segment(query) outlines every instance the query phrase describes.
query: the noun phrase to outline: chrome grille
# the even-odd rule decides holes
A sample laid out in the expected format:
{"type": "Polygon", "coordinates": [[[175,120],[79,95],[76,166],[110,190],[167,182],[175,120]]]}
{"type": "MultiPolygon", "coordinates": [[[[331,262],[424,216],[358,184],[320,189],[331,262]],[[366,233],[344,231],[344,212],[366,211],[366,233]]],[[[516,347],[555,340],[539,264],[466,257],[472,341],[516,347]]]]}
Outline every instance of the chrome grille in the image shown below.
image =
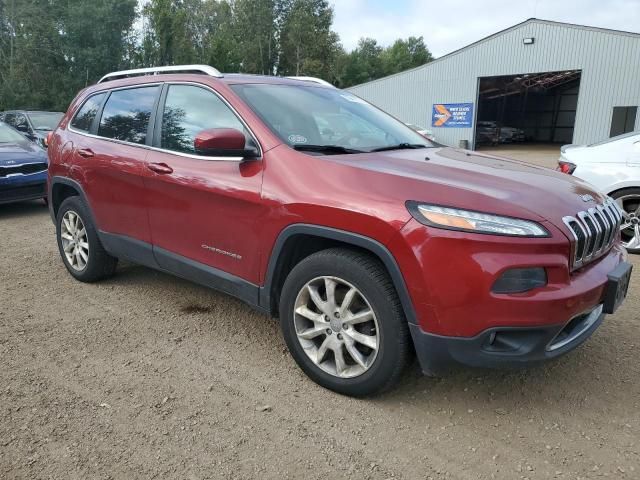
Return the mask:
{"type": "Polygon", "coordinates": [[[611,247],[617,238],[623,218],[623,214],[613,199],[607,199],[603,204],[578,213],[574,216],[565,216],[562,221],[566,224],[573,236],[573,269],[578,268],[592,261],[606,253],[611,247]]]}

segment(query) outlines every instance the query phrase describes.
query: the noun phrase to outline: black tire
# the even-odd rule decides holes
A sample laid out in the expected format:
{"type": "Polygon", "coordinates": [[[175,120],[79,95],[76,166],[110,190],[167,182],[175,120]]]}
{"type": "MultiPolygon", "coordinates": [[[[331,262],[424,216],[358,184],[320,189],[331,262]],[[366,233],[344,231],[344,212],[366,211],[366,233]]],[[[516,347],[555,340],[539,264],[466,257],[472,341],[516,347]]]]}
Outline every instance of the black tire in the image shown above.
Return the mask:
{"type": "Polygon", "coordinates": [[[100,241],[91,217],[85,204],[79,197],[74,196],[68,198],[63,201],[57,213],[56,226],[56,234],[59,251],[63,262],[68,271],[73,277],[80,281],[89,283],[101,280],[113,275],[116,269],[117,263],[117,259],[109,255],[104,249],[100,241]],[[61,233],[63,218],[68,211],[71,211],[77,215],[85,226],[86,233],[89,246],[88,259],[83,269],[79,270],[73,267],[69,262],[64,252],[61,233]]]}
{"type": "MultiPolygon", "coordinates": [[[[624,210],[633,218],[632,222],[639,222],[640,219],[636,220],[637,217],[635,212],[640,206],[640,188],[634,188],[625,188],[612,193],[611,197],[617,200],[624,197],[624,210]]],[[[629,230],[623,230],[621,234],[623,242],[628,242],[632,237],[629,230]]],[[[626,247],[628,252],[634,254],[640,254],[640,247],[634,248],[626,247]]]]}
{"type": "Polygon", "coordinates": [[[295,266],[288,276],[283,287],[280,303],[280,319],[284,338],[291,354],[300,367],[313,381],[326,388],[342,394],[358,397],[372,395],[388,389],[396,383],[410,360],[413,352],[410,341],[410,335],[406,319],[397,294],[390,278],[385,268],[378,259],[365,253],[344,248],[333,248],[310,255],[295,266]],[[294,308],[299,293],[309,281],[322,276],[337,277],[347,282],[360,291],[377,317],[379,341],[377,354],[368,369],[358,376],[351,378],[342,378],[328,373],[315,364],[306,353],[296,334],[294,308]]]}

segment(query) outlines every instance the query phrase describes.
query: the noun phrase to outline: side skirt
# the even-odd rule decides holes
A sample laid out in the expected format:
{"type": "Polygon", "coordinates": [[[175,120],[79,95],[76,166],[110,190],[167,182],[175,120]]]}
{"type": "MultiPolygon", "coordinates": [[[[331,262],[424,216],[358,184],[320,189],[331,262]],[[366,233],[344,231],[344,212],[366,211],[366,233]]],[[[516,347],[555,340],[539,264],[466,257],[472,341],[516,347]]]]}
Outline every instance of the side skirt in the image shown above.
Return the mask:
{"type": "Polygon", "coordinates": [[[110,255],[120,258],[167,273],[222,292],[233,296],[243,301],[253,308],[263,313],[268,313],[266,309],[260,307],[258,302],[260,290],[258,286],[232,274],[192,260],[172,252],[126,236],[100,232],[100,239],[105,249],[110,255]]]}

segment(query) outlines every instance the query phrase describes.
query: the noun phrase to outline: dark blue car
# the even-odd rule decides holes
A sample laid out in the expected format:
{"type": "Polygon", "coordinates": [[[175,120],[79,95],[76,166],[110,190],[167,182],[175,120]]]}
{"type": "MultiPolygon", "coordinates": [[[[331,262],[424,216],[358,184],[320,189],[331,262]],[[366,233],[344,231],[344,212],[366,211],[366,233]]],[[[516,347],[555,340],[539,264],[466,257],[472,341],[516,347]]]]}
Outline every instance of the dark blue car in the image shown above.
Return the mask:
{"type": "Polygon", "coordinates": [[[0,122],[0,204],[26,200],[46,198],[46,185],[48,162],[46,151],[28,139],[16,130],[4,123],[0,122]]]}

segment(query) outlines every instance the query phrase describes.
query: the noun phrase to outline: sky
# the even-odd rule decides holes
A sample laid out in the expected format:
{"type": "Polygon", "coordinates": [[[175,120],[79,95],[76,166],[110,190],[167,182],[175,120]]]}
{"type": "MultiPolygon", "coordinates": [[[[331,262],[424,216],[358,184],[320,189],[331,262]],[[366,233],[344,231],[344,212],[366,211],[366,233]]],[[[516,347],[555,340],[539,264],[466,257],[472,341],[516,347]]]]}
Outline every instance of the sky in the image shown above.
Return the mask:
{"type": "Polygon", "coordinates": [[[385,47],[396,39],[411,36],[422,36],[434,56],[438,57],[532,17],[549,20],[621,30],[640,32],[640,0],[439,0],[331,0],[335,11],[334,29],[340,36],[343,46],[348,50],[355,48],[360,37],[372,37],[385,47]]]}

